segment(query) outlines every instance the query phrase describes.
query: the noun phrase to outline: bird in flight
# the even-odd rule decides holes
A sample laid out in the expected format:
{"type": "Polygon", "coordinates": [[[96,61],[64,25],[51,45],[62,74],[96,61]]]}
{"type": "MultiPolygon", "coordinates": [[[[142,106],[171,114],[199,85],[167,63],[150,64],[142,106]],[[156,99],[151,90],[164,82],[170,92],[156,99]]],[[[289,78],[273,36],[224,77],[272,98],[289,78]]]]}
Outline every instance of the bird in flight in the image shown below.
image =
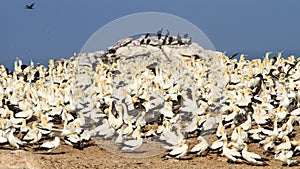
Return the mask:
{"type": "Polygon", "coordinates": [[[35,9],[33,7],[35,3],[31,3],[33,4],[27,5],[26,4],[25,9],[35,9]]]}

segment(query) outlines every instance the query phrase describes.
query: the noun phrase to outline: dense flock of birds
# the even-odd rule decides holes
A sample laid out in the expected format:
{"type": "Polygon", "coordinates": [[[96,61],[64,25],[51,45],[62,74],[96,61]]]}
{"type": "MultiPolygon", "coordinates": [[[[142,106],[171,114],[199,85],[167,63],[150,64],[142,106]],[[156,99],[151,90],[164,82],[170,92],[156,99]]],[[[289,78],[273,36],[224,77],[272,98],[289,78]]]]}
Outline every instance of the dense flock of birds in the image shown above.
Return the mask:
{"type": "MultiPolygon", "coordinates": [[[[90,140],[92,136],[113,140],[116,144],[121,145],[120,151],[135,151],[141,147],[145,139],[152,139],[165,143],[168,153],[165,158],[173,157],[179,159],[195,154],[195,156],[204,156],[210,153],[218,153],[226,158],[231,162],[255,165],[267,165],[267,160],[262,156],[271,156],[287,165],[297,165],[298,161],[293,158],[300,154],[300,139],[298,135],[300,114],[300,92],[299,87],[300,67],[299,60],[292,55],[285,59],[279,52],[274,58],[269,58],[270,53],[266,53],[264,59],[247,60],[243,54],[237,59],[231,59],[222,53],[216,53],[214,57],[205,58],[197,56],[178,56],[178,61],[171,64],[167,62],[149,64],[150,60],[145,57],[137,58],[135,62],[117,57],[113,60],[105,58],[98,63],[91,77],[93,81],[93,92],[86,97],[92,97],[97,113],[93,115],[93,127],[87,129],[83,127],[87,124],[84,114],[79,111],[75,101],[77,96],[71,90],[76,87],[74,81],[78,67],[78,61],[62,60],[50,60],[47,68],[41,65],[35,67],[33,63],[28,66],[23,65],[20,59],[16,61],[14,72],[9,72],[4,66],[0,66],[0,113],[1,117],[0,142],[2,147],[9,146],[18,149],[22,147],[34,147],[38,149],[49,149],[49,153],[59,146],[61,140],[75,147],[82,149],[90,140]],[[264,151],[263,155],[248,150],[249,145],[261,146],[264,151]],[[209,143],[207,135],[215,134],[217,139],[209,143]],[[197,144],[191,144],[191,140],[197,139],[197,144]]],[[[187,46],[192,43],[185,37],[186,43],[172,43],[177,37],[173,37],[166,45],[187,46]]],[[[148,33],[139,45],[150,45],[152,41],[146,42],[149,37],[148,33]]],[[[157,38],[160,43],[167,37],[157,33],[157,38]]],[[[115,53],[115,50],[107,53],[115,53]]]]}
{"type": "Polygon", "coordinates": [[[1,127],[0,132],[0,141],[1,147],[9,146],[13,148],[28,147],[36,149],[46,149],[50,152],[59,146],[61,137],[66,143],[82,149],[91,137],[89,132],[80,127],[86,123],[82,113],[74,111],[76,110],[73,94],[72,96],[72,88],[76,65],[63,60],[55,61],[50,59],[48,68],[41,65],[35,67],[33,62],[28,66],[23,64],[21,60],[16,60],[13,73],[2,65],[0,67],[1,78],[0,93],[0,123],[1,127]]]}

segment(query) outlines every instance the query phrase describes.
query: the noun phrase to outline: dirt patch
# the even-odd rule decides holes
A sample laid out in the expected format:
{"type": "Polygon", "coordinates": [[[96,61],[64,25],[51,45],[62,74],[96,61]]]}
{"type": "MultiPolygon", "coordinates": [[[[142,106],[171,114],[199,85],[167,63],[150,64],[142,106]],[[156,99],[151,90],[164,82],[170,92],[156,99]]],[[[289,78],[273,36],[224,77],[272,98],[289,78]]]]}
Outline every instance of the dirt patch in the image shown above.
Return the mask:
{"type": "MultiPolygon", "coordinates": [[[[97,168],[158,168],[162,169],[169,168],[222,168],[226,169],[233,168],[243,168],[248,169],[255,167],[243,164],[231,164],[226,161],[226,158],[222,157],[215,153],[211,153],[207,156],[203,157],[198,157],[190,156],[184,160],[168,159],[164,159],[165,152],[158,155],[146,158],[129,158],[114,154],[96,145],[90,146],[82,150],[75,149],[66,145],[62,145],[51,154],[47,154],[42,152],[37,152],[21,150],[16,150],[4,149],[0,150],[0,168],[23,168],[47,169],[51,168],[58,169],[70,168],[68,169],[97,168]]],[[[271,161],[268,161],[268,166],[260,167],[254,166],[257,168],[284,168],[279,161],[275,161],[273,156],[266,156],[271,161]]],[[[260,148],[255,145],[251,146],[251,150],[264,156],[260,148]]],[[[294,158],[300,160],[299,156],[294,158]]]]}

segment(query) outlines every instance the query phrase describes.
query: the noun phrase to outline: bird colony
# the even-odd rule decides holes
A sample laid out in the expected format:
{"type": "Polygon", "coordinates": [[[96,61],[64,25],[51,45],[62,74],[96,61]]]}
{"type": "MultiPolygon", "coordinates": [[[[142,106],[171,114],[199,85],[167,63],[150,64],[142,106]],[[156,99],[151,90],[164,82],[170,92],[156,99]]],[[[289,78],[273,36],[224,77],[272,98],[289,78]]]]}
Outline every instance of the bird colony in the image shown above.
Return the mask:
{"type": "Polygon", "coordinates": [[[300,152],[299,122],[300,116],[300,92],[299,87],[300,67],[299,60],[293,56],[284,59],[280,53],[269,59],[271,53],[267,53],[263,59],[247,60],[242,53],[238,59],[228,56],[220,52],[205,50],[191,40],[187,35],[181,36],[170,36],[168,32],[162,36],[162,30],[155,35],[146,34],[136,39],[127,38],[119,41],[113,46],[108,48],[107,52],[82,53],[65,60],[49,60],[48,67],[31,63],[28,67],[17,59],[13,73],[1,65],[0,106],[1,123],[0,138],[1,147],[10,147],[14,149],[46,149],[51,152],[63,142],[81,150],[90,143],[91,138],[109,140],[119,147],[119,151],[130,152],[136,152],[149,140],[162,142],[167,152],[164,158],[171,158],[182,159],[186,157],[200,158],[211,153],[216,153],[234,163],[246,163],[250,165],[268,165],[267,158],[277,160],[288,166],[299,164],[295,158],[300,152]],[[263,149],[263,153],[250,151],[250,146],[263,149]]]}

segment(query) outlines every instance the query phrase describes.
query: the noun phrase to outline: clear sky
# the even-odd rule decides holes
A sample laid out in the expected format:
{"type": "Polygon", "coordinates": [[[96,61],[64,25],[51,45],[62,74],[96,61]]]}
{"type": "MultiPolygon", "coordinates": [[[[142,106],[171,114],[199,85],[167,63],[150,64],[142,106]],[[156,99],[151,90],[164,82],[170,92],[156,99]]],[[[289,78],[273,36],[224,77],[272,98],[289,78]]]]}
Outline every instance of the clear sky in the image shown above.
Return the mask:
{"type": "Polygon", "coordinates": [[[249,0],[245,1],[235,0],[171,0],[153,0],[149,1],[141,0],[107,0],[103,1],[99,0],[2,0],[0,7],[0,63],[5,65],[10,68],[17,57],[28,63],[32,59],[36,62],[47,64],[48,59],[53,58],[68,58],[75,52],[79,52],[86,41],[93,33],[106,24],[120,17],[139,12],[160,12],[167,13],[178,16],[187,20],[194,24],[204,32],[212,42],[217,50],[224,52],[227,51],[228,55],[238,52],[247,53],[249,58],[261,58],[266,51],[283,51],[285,55],[293,54],[298,57],[300,56],[300,0],[281,1],[273,0],[249,0]],[[25,5],[35,2],[34,10],[30,10],[24,9],[25,5]]]}

